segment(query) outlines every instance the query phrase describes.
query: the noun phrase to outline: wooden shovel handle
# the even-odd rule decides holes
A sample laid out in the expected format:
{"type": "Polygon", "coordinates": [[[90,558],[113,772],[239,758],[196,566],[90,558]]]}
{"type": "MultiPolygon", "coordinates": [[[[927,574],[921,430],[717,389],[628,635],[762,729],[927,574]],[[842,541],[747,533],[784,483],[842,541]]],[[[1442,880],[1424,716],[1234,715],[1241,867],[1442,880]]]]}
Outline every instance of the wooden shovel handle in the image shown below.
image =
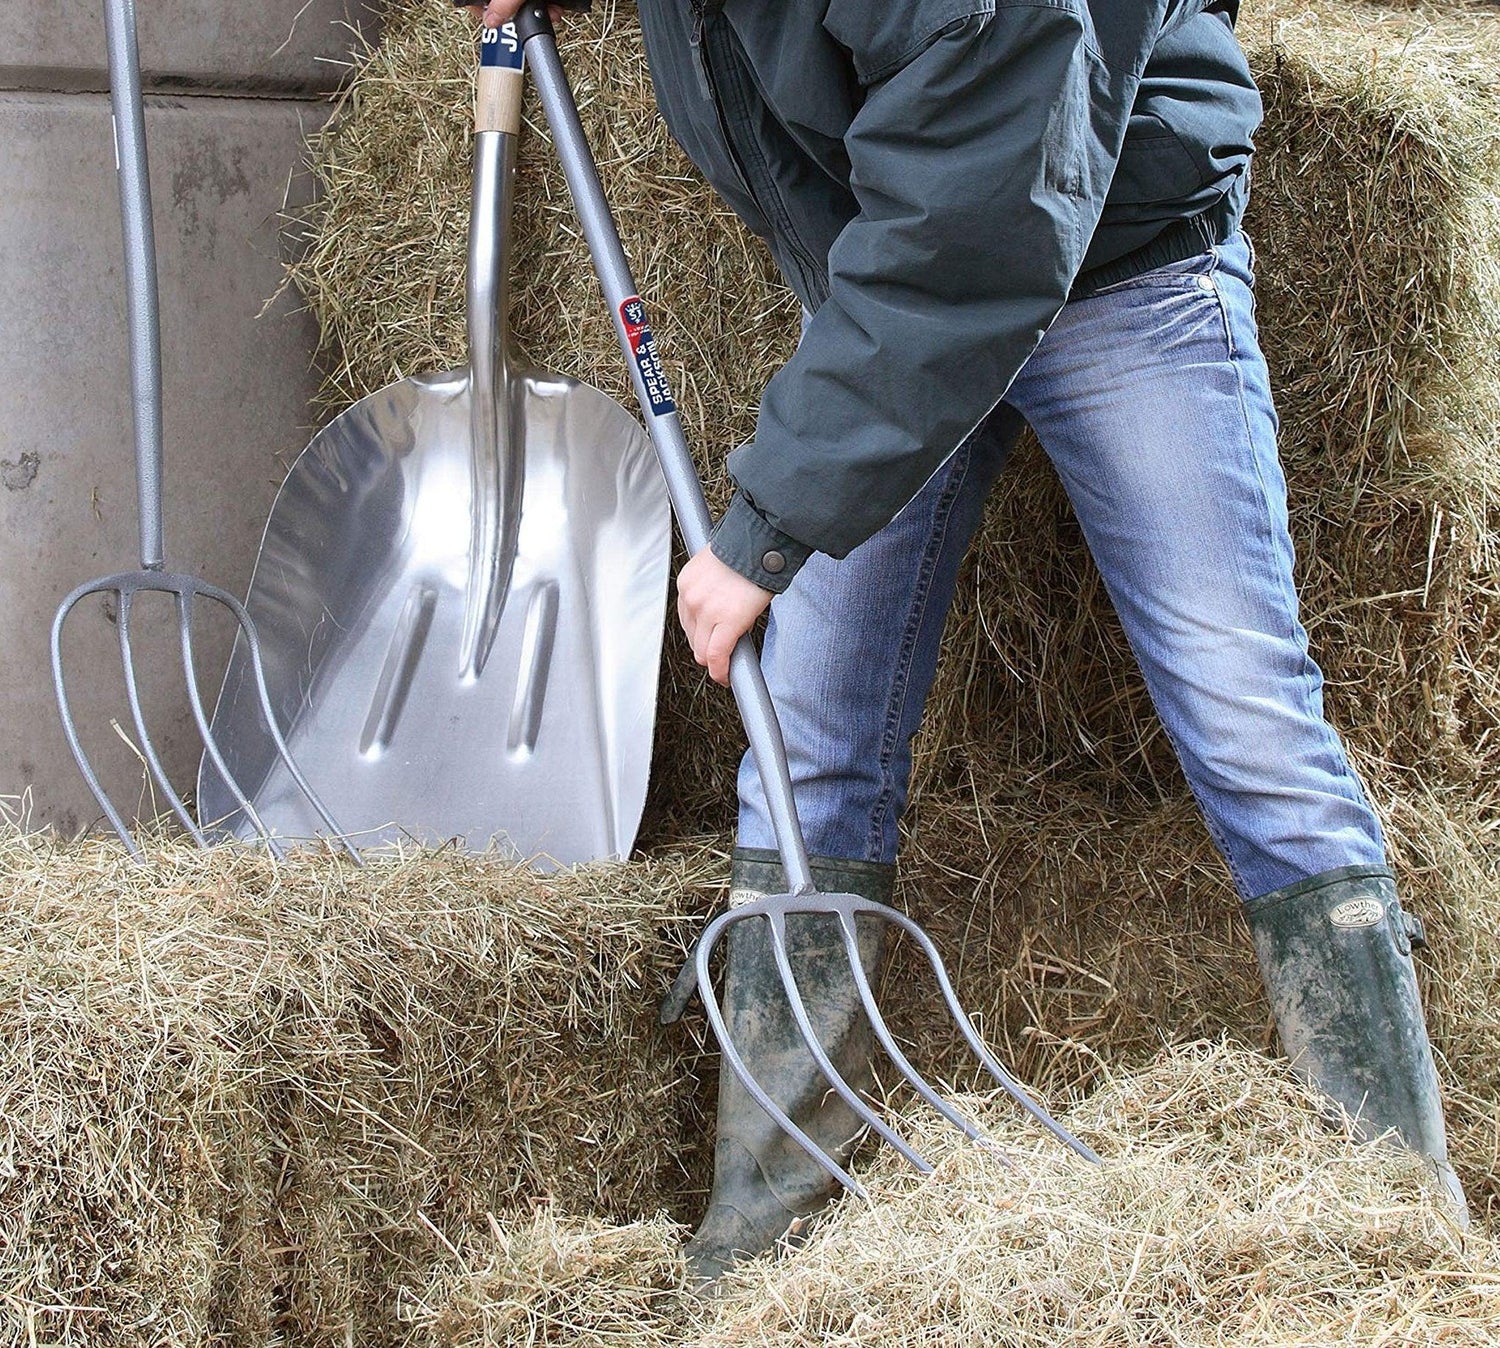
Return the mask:
{"type": "Polygon", "coordinates": [[[519,132],[524,81],[521,46],[512,23],[498,27],[482,29],[475,101],[475,132],[496,131],[515,136],[519,132]]]}
{"type": "MultiPolygon", "coordinates": [[[[521,40],[517,34],[515,22],[482,29],[475,101],[475,132],[496,131],[511,135],[519,134],[524,78],[521,40]]],[[[590,9],[592,0],[550,0],[551,7],[582,12],[590,9]]],[[[473,9],[481,8],[462,0],[453,0],[456,5],[473,9]]]]}

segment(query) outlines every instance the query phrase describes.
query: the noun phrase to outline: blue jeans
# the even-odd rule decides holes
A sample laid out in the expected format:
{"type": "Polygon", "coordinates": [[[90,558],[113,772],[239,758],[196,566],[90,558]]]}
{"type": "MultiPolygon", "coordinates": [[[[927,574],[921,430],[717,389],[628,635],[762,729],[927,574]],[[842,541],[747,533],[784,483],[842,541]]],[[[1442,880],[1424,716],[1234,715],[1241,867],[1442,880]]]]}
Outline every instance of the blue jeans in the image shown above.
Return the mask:
{"type": "MultiPolygon", "coordinates": [[[[1066,306],[997,409],[890,525],[839,562],[817,553],[773,605],[762,659],[785,734],[800,817],[811,853],[886,863],[895,859],[911,764],[911,745],[931,683],[959,564],[979,521],[983,502],[1024,422],[1032,426],[1065,487],[1163,723],[1241,896],[1247,899],[1341,866],[1384,863],[1381,828],[1322,709],[1322,680],[1298,618],[1285,482],[1276,451],[1277,423],[1254,319],[1250,245],[1240,234],[1210,252],[1107,288],[1066,306]]],[[[740,771],[739,845],[775,847],[757,773],[747,754],[740,771]]]]}

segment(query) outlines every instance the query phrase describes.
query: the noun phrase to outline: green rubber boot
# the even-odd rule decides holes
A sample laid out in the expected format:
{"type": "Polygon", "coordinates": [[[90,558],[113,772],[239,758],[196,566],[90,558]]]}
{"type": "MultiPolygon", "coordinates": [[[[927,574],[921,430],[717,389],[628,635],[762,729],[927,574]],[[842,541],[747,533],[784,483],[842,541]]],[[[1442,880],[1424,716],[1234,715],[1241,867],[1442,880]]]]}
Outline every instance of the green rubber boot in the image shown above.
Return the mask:
{"type": "MultiPolygon", "coordinates": [[[[720,1069],[714,1183],[705,1217],[684,1250],[691,1278],[703,1292],[736,1262],[767,1251],[828,1204],[839,1184],[772,1121],[726,1066],[720,1069]]],[[[864,1125],[821,1074],[798,1030],[774,962],[766,921],[736,923],[726,935],[727,960],[719,994],[729,1034],[752,1074],[788,1116],[842,1165],[852,1151],[864,1125]]],[[[786,937],[794,975],[820,1040],[834,1066],[857,1092],[872,1084],[874,1034],[863,1011],[838,922],[825,918],[795,915],[787,920],[786,937]]],[[[809,859],[815,885],[827,893],[850,893],[888,904],[894,891],[895,865],[814,857],[809,859]]],[[[731,906],[787,890],[778,852],[764,849],[736,849],[732,857],[731,906]]],[[[873,984],[884,954],[886,924],[860,922],[861,961],[873,984]]]]}
{"type": "Polygon", "coordinates": [[[1451,1201],[1459,1226],[1468,1227],[1469,1215],[1463,1191],[1449,1162],[1439,1087],[1415,978],[1412,947],[1426,945],[1420,922],[1401,909],[1391,872],[1384,867],[1356,866],[1331,871],[1246,902],[1245,912],[1283,1048],[1299,1072],[1342,1107],[1354,1124],[1356,1135],[1366,1141],[1394,1131],[1405,1146],[1430,1160],[1435,1187],[1451,1201]]]}

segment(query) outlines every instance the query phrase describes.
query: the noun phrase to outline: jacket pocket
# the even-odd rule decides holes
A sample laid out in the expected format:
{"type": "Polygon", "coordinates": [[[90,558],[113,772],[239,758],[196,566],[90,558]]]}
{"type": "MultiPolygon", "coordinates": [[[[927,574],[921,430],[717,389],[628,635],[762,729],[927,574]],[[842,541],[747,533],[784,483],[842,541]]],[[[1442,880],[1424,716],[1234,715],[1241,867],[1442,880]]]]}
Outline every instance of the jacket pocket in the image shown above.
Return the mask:
{"type": "Polygon", "coordinates": [[[823,23],[824,31],[849,52],[860,84],[868,86],[888,76],[926,49],[952,24],[974,16],[994,14],[996,0],[901,0],[897,3],[873,4],[868,0],[830,0],[823,23]]]}

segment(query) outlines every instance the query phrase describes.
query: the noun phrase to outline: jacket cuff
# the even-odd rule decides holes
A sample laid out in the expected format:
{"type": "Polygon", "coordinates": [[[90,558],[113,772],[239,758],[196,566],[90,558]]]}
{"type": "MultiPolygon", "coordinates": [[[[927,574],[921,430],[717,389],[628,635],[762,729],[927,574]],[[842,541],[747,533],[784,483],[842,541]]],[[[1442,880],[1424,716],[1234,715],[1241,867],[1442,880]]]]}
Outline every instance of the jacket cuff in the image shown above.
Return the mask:
{"type": "Polygon", "coordinates": [[[727,510],[717,523],[710,537],[710,549],[720,561],[769,592],[782,593],[813,550],[768,523],[743,492],[736,492],[727,510]]]}

